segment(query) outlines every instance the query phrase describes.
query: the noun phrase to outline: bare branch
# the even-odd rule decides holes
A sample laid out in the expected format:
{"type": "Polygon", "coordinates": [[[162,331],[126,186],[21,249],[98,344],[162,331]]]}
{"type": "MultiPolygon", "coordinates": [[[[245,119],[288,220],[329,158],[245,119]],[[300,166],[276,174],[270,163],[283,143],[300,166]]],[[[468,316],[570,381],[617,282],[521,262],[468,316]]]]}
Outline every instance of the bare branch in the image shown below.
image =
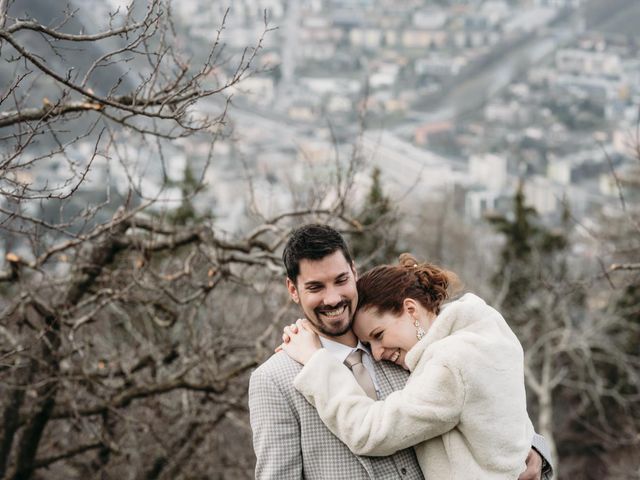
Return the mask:
{"type": "Polygon", "coordinates": [[[626,263],[624,264],[612,264],[609,268],[609,272],[620,271],[640,270],[640,263],[626,263]]]}
{"type": "Polygon", "coordinates": [[[45,458],[35,460],[35,469],[46,467],[61,460],[63,460],[71,458],[86,452],[100,448],[101,448],[105,445],[101,442],[98,442],[80,446],[69,450],[63,453],[45,458]]]}
{"type": "Polygon", "coordinates": [[[147,13],[144,19],[139,22],[130,24],[126,24],[121,28],[109,30],[95,34],[83,34],[77,35],[69,34],[55,30],[33,21],[16,21],[10,27],[6,28],[6,33],[13,34],[21,30],[29,30],[43,33],[53,38],[60,40],[66,40],[80,42],[93,42],[104,39],[129,33],[144,27],[148,27],[153,24],[159,18],[160,14],[156,9],[158,4],[157,0],[155,0],[148,9],[147,13]]]}
{"type": "Polygon", "coordinates": [[[171,392],[177,390],[187,390],[205,393],[219,394],[224,392],[227,388],[226,383],[230,380],[237,377],[257,365],[255,361],[251,361],[240,365],[224,374],[213,382],[201,383],[187,381],[183,378],[178,378],[151,386],[132,387],[119,393],[107,402],[91,406],[74,409],[65,409],[55,410],[52,415],[52,419],[57,419],[68,418],[78,416],[88,416],[100,414],[106,411],[124,407],[128,405],[133,401],[143,399],[148,397],[171,392]]]}
{"type": "Polygon", "coordinates": [[[0,0],[0,29],[4,28],[6,23],[7,14],[8,6],[8,0],[0,0]]]}

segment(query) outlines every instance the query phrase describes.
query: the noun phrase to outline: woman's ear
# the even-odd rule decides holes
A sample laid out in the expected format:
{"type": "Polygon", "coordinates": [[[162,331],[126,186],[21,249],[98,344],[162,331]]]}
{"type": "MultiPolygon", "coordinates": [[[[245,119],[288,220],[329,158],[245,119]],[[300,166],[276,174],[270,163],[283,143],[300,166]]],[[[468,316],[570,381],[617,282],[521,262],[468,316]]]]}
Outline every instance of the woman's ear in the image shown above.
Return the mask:
{"type": "Polygon", "coordinates": [[[417,302],[414,299],[410,298],[405,298],[403,301],[403,308],[406,313],[413,317],[416,313],[418,308],[417,302]]]}

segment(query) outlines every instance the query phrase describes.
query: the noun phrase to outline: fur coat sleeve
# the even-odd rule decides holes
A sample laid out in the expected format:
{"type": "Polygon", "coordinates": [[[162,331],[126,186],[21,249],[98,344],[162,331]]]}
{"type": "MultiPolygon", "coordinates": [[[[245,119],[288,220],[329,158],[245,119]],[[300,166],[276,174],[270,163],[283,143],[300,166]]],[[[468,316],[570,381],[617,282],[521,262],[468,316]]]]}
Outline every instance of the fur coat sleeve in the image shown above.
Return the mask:
{"type": "Polygon", "coordinates": [[[294,385],[317,410],[321,418],[331,431],[355,453],[361,455],[384,456],[440,435],[452,429],[458,423],[464,402],[464,388],[460,372],[439,362],[429,362],[421,372],[419,381],[410,381],[403,390],[392,393],[383,401],[375,401],[367,397],[349,370],[325,350],[321,349],[315,353],[295,379],[294,385]]]}

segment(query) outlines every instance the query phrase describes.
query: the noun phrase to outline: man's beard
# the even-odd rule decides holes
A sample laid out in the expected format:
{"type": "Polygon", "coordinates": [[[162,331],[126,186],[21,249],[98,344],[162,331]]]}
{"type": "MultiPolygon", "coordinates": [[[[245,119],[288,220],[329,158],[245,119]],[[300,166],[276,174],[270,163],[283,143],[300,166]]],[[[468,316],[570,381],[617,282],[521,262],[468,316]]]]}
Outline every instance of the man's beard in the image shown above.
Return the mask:
{"type": "Polygon", "coordinates": [[[306,317],[319,332],[329,337],[338,337],[343,335],[350,331],[353,321],[353,314],[351,310],[351,301],[345,300],[331,307],[319,307],[313,310],[315,320],[311,319],[309,315],[305,313],[306,317]],[[324,323],[322,313],[325,310],[334,310],[345,306],[345,312],[348,317],[348,321],[345,326],[337,330],[330,328],[324,323]]]}

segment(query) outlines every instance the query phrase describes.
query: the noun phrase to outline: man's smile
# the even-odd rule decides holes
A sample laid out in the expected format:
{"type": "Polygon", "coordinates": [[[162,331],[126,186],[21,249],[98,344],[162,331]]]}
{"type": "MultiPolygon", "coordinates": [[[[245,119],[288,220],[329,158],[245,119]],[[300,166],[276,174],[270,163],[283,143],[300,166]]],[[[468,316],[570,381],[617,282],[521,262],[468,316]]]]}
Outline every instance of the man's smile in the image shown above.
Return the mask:
{"type": "Polygon", "coordinates": [[[348,306],[348,302],[343,302],[336,307],[329,309],[320,309],[317,313],[326,317],[330,318],[334,318],[338,317],[343,314],[348,306]]]}

